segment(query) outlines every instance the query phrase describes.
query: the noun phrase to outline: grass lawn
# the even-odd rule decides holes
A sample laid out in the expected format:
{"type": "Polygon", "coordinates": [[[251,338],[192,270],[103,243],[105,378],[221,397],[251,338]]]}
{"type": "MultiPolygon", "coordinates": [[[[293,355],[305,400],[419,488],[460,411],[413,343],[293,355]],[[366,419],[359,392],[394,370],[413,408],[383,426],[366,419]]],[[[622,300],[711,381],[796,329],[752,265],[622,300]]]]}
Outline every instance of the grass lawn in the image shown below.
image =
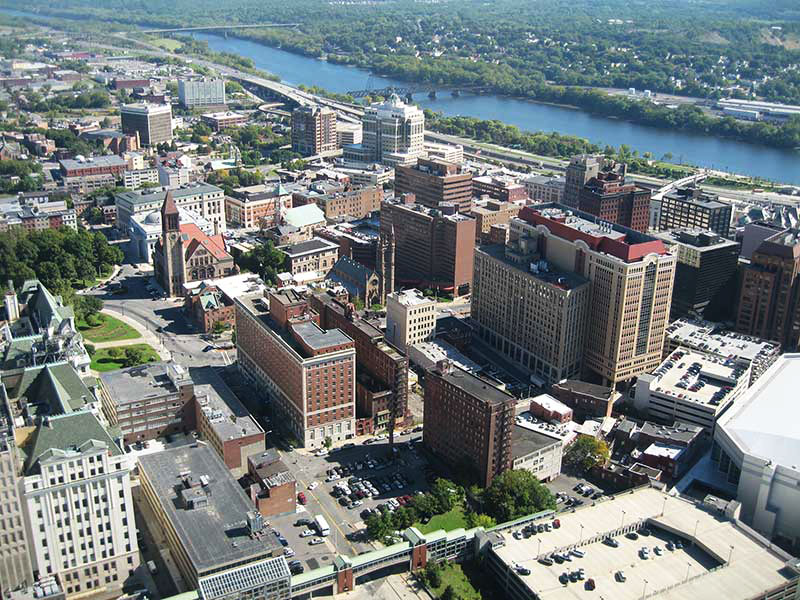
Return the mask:
{"type": "Polygon", "coordinates": [[[83,320],[78,321],[77,325],[84,338],[89,341],[96,343],[136,339],[141,337],[141,334],[133,328],[125,323],[111,316],[99,312],[98,316],[102,321],[101,325],[95,327],[91,327],[83,320]]]}
{"type": "Polygon", "coordinates": [[[432,589],[437,598],[441,596],[448,585],[452,586],[455,593],[455,597],[461,600],[481,600],[482,596],[475,588],[465,574],[460,564],[454,563],[450,563],[443,567],[441,576],[442,582],[440,587],[432,589]]]}
{"type": "Polygon", "coordinates": [[[422,524],[418,523],[414,524],[423,534],[442,529],[448,531],[459,528],[466,528],[466,521],[463,506],[457,506],[445,513],[433,516],[427,524],[422,524]]]}
{"type": "Polygon", "coordinates": [[[157,38],[159,39],[152,40],[151,43],[156,46],[163,48],[169,51],[174,51],[182,47],[183,44],[179,41],[174,39],[168,38],[157,38]]]}
{"type": "MultiPolygon", "coordinates": [[[[95,371],[102,372],[118,369],[124,367],[124,358],[111,358],[110,352],[114,348],[103,348],[97,350],[92,358],[90,368],[95,371]]],[[[146,354],[146,358],[145,362],[153,362],[159,360],[159,355],[149,344],[136,344],[134,345],[116,347],[121,349],[130,348],[136,348],[144,350],[146,354]]]]}

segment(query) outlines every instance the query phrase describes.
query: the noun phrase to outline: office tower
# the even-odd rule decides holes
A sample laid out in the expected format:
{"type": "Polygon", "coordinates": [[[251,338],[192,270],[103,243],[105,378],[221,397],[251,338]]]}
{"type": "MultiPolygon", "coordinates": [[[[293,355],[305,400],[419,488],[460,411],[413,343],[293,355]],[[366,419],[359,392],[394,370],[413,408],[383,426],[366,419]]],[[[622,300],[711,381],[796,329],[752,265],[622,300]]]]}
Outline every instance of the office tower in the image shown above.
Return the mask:
{"type": "Polygon", "coordinates": [[[591,215],[557,204],[546,204],[522,208],[518,218],[511,221],[512,239],[527,238],[532,250],[554,270],[572,272],[589,280],[591,285],[591,299],[584,356],[584,370],[595,374],[603,385],[613,386],[656,368],[661,361],[665,329],[668,323],[676,261],[676,257],[668,252],[662,241],[643,233],[603,221],[591,215]]]}
{"type": "Polygon", "coordinates": [[[739,252],[739,244],[710,231],[690,230],[678,230],[654,235],[665,243],[677,259],[671,314],[671,320],[686,316],[698,317],[722,321],[732,319],[733,299],[730,295],[734,285],[739,252]]]}
{"type": "Polygon", "coordinates": [[[740,294],[736,327],[738,331],[780,343],[784,351],[796,351],[800,342],[800,230],[788,229],[765,239],[752,254],[751,263],[745,267],[740,294]]]}
{"type": "Polygon", "coordinates": [[[456,164],[438,160],[420,158],[415,166],[395,166],[395,192],[397,196],[407,193],[414,193],[417,203],[432,208],[438,208],[441,203],[445,202],[454,204],[460,213],[468,213],[472,205],[472,174],[456,164]]]}
{"type": "Polygon", "coordinates": [[[323,447],[327,437],[336,442],[355,436],[355,349],[353,340],[339,329],[324,329],[319,326],[320,314],[310,307],[305,295],[290,289],[269,293],[268,297],[258,294],[245,295],[235,299],[238,362],[243,372],[271,397],[273,409],[304,447],[323,447]]]}
{"type": "Polygon", "coordinates": [[[337,137],[337,144],[339,148],[348,145],[361,144],[363,139],[362,132],[362,125],[360,122],[356,123],[352,123],[343,121],[337,121],[336,125],[337,137]]]}
{"type": "Polygon", "coordinates": [[[400,200],[389,200],[383,202],[380,216],[382,233],[393,230],[394,248],[394,287],[399,284],[424,288],[436,288],[456,296],[469,293],[472,281],[472,267],[475,245],[475,220],[455,212],[454,207],[450,207],[450,213],[444,210],[431,209],[409,201],[414,198],[407,194],[400,200]]]}
{"type": "Polygon", "coordinates": [[[139,564],[139,559],[130,476],[134,461],[124,453],[92,413],[81,410],[64,414],[44,416],[29,438],[22,490],[24,508],[30,534],[29,544],[35,572],[39,577],[59,575],[68,597],[110,597],[111,593],[122,594],[122,586],[139,564]]]}
{"type": "Polygon", "coordinates": [[[202,107],[217,106],[226,104],[225,82],[221,79],[214,79],[205,78],[201,79],[180,79],[178,82],[178,92],[180,104],[185,108],[190,109],[197,107],[202,107]]]}
{"type": "Polygon", "coordinates": [[[323,153],[337,150],[338,146],[336,112],[330,108],[315,105],[298,107],[292,112],[291,127],[291,138],[292,150],[306,156],[313,156],[323,153]]]}
{"type": "Polygon", "coordinates": [[[579,194],[578,208],[603,220],[621,225],[644,233],[648,230],[650,209],[650,190],[638,187],[634,184],[626,181],[625,176],[625,164],[621,170],[604,169],[588,181],[579,194]]]}
{"type": "Polygon", "coordinates": [[[173,136],[172,127],[172,114],[170,105],[148,104],[134,104],[130,105],[124,105],[120,108],[122,133],[138,135],[139,143],[144,146],[154,146],[160,143],[171,141],[173,136]]]}
{"type": "Polygon", "coordinates": [[[572,157],[569,164],[566,169],[563,202],[566,206],[577,209],[581,191],[589,180],[597,175],[603,164],[603,157],[599,155],[581,155],[572,157]]]}
{"type": "Polygon", "coordinates": [[[507,246],[495,245],[482,246],[475,251],[473,289],[471,301],[472,319],[478,326],[477,333],[489,345],[530,372],[537,385],[546,385],[568,378],[580,377],[590,303],[590,286],[588,280],[569,271],[562,271],[550,265],[526,238],[520,238],[507,246]]]}
{"type": "Polygon", "coordinates": [[[424,397],[425,433],[423,443],[430,452],[445,462],[462,477],[484,487],[489,486],[495,476],[511,468],[512,462],[511,442],[514,423],[515,398],[481,379],[455,366],[449,360],[443,360],[434,368],[426,371],[424,397]]]}
{"type": "Polygon", "coordinates": [[[364,162],[377,162],[393,166],[413,164],[424,152],[424,112],[416,106],[404,104],[397,95],[393,95],[385,102],[373,104],[366,108],[362,119],[363,129],[362,137],[361,158],[364,162]]]}
{"type": "Polygon", "coordinates": [[[719,235],[726,237],[730,236],[730,226],[732,218],[732,207],[730,203],[720,201],[718,196],[704,192],[699,187],[690,186],[679,188],[665,194],[661,200],[658,229],[663,231],[679,228],[686,228],[710,230],[719,235]]]}
{"type": "Polygon", "coordinates": [[[433,336],[436,326],[436,302],[431,298],[427,298],[416,289],[410,289],[389,294],[386,299],[386,336],[388,341],[405,352],[407,347],[429,339],[433,336]]]}

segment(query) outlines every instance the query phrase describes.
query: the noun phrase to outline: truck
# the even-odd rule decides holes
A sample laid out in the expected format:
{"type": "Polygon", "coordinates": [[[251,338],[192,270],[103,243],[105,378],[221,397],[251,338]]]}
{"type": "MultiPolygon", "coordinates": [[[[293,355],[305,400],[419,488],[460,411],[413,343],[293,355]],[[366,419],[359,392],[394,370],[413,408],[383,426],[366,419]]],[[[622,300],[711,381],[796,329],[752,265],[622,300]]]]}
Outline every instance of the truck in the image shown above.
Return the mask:
{"type": "Polygon", "coordinates": [[[328,536],[330,533],[330,528],[325,518],[321,515],[314,516],[314,524],[320,536],[328,536]]]}

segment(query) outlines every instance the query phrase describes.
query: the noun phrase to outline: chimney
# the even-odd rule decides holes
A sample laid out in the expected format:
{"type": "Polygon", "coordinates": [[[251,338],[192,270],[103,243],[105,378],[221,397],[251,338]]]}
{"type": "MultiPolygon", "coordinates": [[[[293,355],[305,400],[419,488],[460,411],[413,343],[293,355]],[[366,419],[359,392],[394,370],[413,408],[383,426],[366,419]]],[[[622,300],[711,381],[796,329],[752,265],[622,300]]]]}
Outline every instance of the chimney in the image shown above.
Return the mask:
{"type": "Polygon", "coordinates": [[[8,321],[12,323],[19,319],[20,313],[18,299],[11,280],[8,281],[9,289],[4,298],[4,302],[8,321]]]}

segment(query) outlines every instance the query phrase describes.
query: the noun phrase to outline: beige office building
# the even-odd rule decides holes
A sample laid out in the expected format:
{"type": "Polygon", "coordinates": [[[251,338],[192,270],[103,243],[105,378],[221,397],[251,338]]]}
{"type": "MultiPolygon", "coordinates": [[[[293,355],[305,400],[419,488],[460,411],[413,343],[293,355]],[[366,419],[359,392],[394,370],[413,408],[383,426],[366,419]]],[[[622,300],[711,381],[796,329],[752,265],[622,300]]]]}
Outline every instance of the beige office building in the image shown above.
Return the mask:
{"type": "Polygon", "coordinates": [[[471,304],[472,318],[478,325],[478,333],[483,340],[502,354],[522,366],[532,374],[532,381],[541,386],[579,375],[581,368],[590,298],[590,287],[587,279],[570,272],[556,270],[538,256],[526,239],[505,247],[501,245],[482,246],[475,251],[472,299],[471,304]]]}
{"type": "Polygon", "coordinates": [[[614,385],[650,371],[660,364],[670,308],[677,257],[668,252],[662,241],[643,233],[603,221],[593,215],[572,210],[561,204],[548,204],[523,208],[511,224],[511,239],[526,238],[532,249],[553,268],[578,274],[591,282],[591,301],[583,368],[598,376],[604,385],[614,385]]]}
{"type": "Polygon", "coordinates": [[[431,338],[436,328],[436,304],[434,300],[425,297],[416,288],[388,294],[386,300],[387,321],[386,340],[404,352],[408,347],[431,338]]]}

